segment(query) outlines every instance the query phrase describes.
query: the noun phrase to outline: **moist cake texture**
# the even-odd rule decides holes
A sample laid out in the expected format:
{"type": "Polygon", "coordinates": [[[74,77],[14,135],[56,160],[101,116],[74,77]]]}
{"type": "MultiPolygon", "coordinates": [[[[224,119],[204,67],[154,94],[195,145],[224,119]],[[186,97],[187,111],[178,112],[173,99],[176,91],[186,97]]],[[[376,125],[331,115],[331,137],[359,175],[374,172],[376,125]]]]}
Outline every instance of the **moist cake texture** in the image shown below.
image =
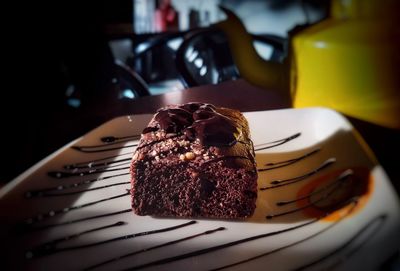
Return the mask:
{"type": "Polygon", "coordinates": [[[139,145],[133,156],[131,165],[132,201],[132,208],[137,215],[144,215],[178,217],[237,218],[245,218],[250,216],[254,213],[257,194],[257,175],[254,150],[250,137],[248,123],[242,114],[236,110],[218,107],[209,104],[199,103],[189,103],[181,105],[173,105],[162,108],[157,112],[142,133],[139,145]]]}

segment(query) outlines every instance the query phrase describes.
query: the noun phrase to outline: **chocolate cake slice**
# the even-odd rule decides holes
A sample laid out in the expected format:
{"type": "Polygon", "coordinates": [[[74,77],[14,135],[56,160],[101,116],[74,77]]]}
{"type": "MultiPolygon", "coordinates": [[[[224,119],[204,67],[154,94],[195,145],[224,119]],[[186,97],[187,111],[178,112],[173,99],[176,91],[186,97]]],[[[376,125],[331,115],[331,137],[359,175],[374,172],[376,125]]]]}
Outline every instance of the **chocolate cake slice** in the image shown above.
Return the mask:
{"type": "Polygon", "coordinates": [[[254,213],[257,194],[257,174],[253,144],[250,139],[248,123],[244,117],[239,111],[201,103],[188,103],[188,104],[168,106],[159,110],[142,133],[139,145],[133,156],[131,167],[132,187],[131,192],[133,209],[136,214],[141,215],[180,217],[236,218],[245,218],[250,216],[254,213]]]}

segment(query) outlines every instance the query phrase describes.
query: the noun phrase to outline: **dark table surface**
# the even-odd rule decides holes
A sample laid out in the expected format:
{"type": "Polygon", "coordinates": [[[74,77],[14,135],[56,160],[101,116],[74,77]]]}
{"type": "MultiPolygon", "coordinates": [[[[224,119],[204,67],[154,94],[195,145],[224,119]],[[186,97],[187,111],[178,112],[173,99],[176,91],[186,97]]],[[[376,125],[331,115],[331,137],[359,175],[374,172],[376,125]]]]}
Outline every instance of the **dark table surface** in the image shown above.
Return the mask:
{"type": "Polygon", "coordinates": [[[240,80],[223,82],[218,85],[206,85],[160,95],[143,97],[138,99],[123,103],[118,104],[118,106],[103,110],[101,114],[107,117],[131,114],[153,113],[161,107],[170,104],[176,104],[196,101],[201,102],[211,103],[218,106],[222,106],[237,109],[243,112],[286,108],[290,107],[290,102],[286,100],[273,90],[266,90],[250,84],[242,79],[238,79],[240,80]]]}

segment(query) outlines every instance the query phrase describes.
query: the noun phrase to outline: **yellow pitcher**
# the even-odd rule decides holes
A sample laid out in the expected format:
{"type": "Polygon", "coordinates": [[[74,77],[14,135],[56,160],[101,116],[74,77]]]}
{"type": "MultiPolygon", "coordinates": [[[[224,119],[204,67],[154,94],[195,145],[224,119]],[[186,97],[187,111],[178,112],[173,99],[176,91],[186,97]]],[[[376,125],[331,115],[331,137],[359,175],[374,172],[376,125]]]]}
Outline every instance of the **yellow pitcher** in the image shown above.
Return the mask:
{"type": "Polygon", "coordinates": [[[298,31],[289,32],[289,45],[288,56],[283,63],[277,63],[266,61],[259,57],[252,44],[251,36],[247,32],[240,20],[230,11],[224,9],[229,19],[217,24],[227,35],[236,64],[242,77],[254,84],[270,89],[277,89],[282,94],[290,97],[294,107],[325,106],[339,111],[350,116],[386,127],[400,129],[400,0],[332,0],[330,16],[322,21],[298,31]]]}

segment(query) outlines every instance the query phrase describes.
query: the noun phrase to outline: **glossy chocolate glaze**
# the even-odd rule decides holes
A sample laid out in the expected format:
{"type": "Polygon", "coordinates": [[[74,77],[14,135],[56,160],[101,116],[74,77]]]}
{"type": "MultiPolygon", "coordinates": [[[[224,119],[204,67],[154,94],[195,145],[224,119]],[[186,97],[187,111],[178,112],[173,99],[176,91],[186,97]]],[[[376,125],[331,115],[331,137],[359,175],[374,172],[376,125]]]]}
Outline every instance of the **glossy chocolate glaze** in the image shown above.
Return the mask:
{"type": "Polygon", "coordinates": [[[182,134],[190,141],[199,140],[200,144],[208,146],[231,146],[235,144],[241,128],[232,119],[217,112],[216,108],[210,104],[198,103],[191,103],[182,105],[177,108],[170,108],[162,109],[155,114],[155,119],[157,122],[157,127],[148,127],[143,130],[143,133],[153,132],[161,129],[167,133],[182,134]]]}

